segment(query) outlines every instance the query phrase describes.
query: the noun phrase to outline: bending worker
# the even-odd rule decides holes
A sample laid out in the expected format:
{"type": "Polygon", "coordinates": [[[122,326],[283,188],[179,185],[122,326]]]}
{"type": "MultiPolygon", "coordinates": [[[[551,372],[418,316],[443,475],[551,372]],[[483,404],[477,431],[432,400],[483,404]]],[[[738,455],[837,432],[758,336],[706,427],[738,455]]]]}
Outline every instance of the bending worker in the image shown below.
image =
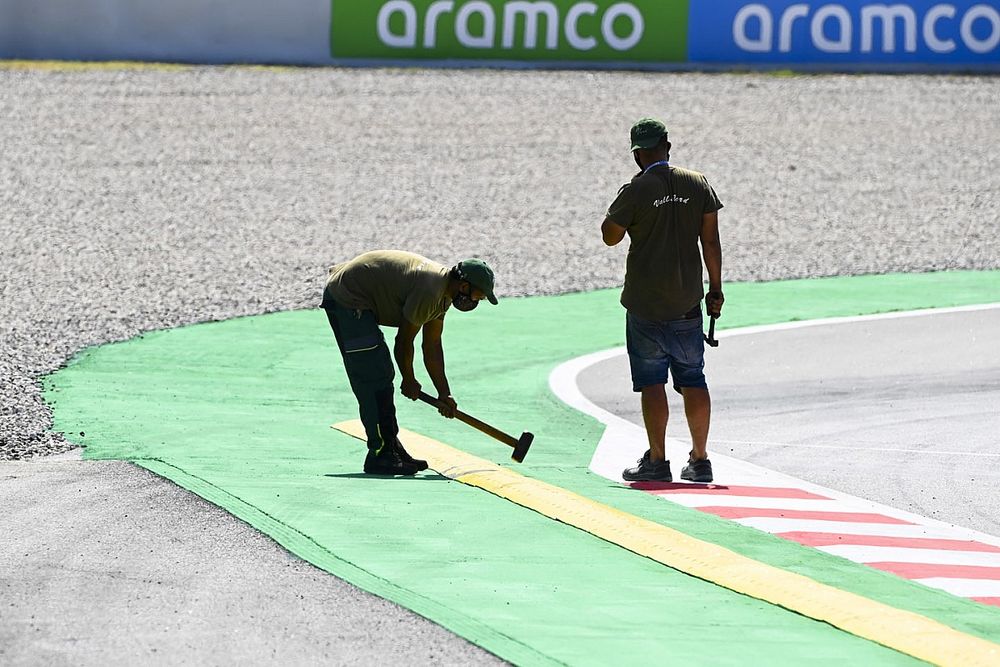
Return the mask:
{"type": "Polygon", "coordinates": [[[442,416],[454,418],[457,408],[445,372],[442,336],[445,315],[451,305],[461,311],[472,311],[483,298],[497,305],[494,293],[494,275],[489,266],[479,259],[464,260],[450,269],[417,254],[394,250],[371,251],[331,268],[322,304],[337,341],[366,432],[368,451],[364,464],[364,473],[386,475],[412,475],[427,468],[427,462],[411,458],[399,441],[393,394],[394,368],[380,325],[398,328],[392,352],[402,378],[400,390],[410,400],[418,400],[421,387],[414,374],[414,340],[422,331],[422,353],[424,366],[435,387],[442,416]]]}
{"type": "Polygon", "coordinates": [[[601,226],[604,243],[613,247],[627,235],[630,239],[621,303],[626,309],[626,340],[634,391],[641,393],[641,406],[649,447],[636,466],[623,471],[623,480],[672,481],[670,466],[665,454],[665,433],[669,413],[665,389],[669,371],[675,390],[681,393],[693,446],[680,478],[696,482],[712,482],[713,474],[707,451],[711,401],[704,374],[704,346],[701,301],[704,295],[708,314],[719,317],[724,300],[721,275],[722,256],[717,213],[722,204],[703,174],[669,164],[670,144],[664,123],[647,117],[634,124],[630,132],[632,156],[641,171],[620,189],[601,226]],[[708,294],[703,291],[702,257],[709,280],[708,294]]]}

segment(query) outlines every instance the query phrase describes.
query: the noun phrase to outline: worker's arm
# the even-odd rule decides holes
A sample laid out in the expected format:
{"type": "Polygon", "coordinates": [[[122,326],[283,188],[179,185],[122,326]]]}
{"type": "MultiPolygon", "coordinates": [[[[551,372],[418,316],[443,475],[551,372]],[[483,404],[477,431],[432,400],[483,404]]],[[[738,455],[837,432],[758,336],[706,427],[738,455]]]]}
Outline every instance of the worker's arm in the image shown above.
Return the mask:
{"type": "Polygon", "coordinates": [[[626,228],[619,225],[606,216],[601,226],[604,243],[609,246],[614,246],[623,240],[626,234],[626,228]]]}
{"type": "Polygon", "coordinates": [[[709,280],[709,290],[706,296],[706,309],[709,315],[717,317],[721,315],[721,311],[724,300],[722,288],[722,254],[717,211],[704,214],[700,235],[703,257],[709,280]]]}
{"type": "Polygon", "coordinates": [[[404,319],[400,325],[396,336],[393,350],[396,363],[402,378],[400,390],[404,396],[413,400],[418,400],[421,386],[415,377],[414,368],[414,340],[421,327],[404,319]]]}
{"type": "Polygon", "coordinates": [[[446,375],[442,339],[444,318],[429,321],[422,328],[422,349],[424,365],[437,391],[439,404],[439,411],[444,417],[453,418],[457,409],[457,403],[452,396],[446,375]]]}

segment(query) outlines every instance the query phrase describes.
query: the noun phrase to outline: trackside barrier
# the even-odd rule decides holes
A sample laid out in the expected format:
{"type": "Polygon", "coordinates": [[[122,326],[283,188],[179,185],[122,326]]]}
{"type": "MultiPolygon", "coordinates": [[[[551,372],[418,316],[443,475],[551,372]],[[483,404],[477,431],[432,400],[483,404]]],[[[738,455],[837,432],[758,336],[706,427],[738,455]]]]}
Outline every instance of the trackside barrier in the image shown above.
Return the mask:
{"type": "Polygon", "coordinates": [[[536,62],[659,63],[683,64],[687,59],[687,1],[649,0],[463,0],[333,0],[331,48],[334,57],[448,60],[471,60],[536,62]]]}
{"type": "Polygon", "coordinates": [[[411,0],[37,0],[0,0],[0,58],[95,60],[128,59],[178,62],[295,64],[512,66],[672,69],[770,69],[862,71],[967,71],[1000,72],[1000,0],[938,0],[797,2],[793,0],[411,0]]]}
{"type": "Polygon", "coordinates": [[[127,60],[202,63],[332,64],[329,48],[330,0],[0,0],[0,59],[127,60]]]}

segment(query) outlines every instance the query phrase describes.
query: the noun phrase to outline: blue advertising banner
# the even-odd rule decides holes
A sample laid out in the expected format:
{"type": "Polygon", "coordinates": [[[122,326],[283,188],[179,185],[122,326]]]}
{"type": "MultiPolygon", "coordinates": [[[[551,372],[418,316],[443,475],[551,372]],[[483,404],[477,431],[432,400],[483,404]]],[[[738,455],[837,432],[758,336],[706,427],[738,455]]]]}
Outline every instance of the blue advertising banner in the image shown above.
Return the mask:
{"type": "Polygon", "coordinates": [[[901,70],[1000,70],[1000,1],[957,0],[948,3],[931,0],[910,0],[886,3],[851,0],[829,3],[806,3],[789,0],[764,0],[758,3],[739,0],[713,0],[690,3],[689,18],[689,60],[691,64],[759,65],[764,64],[785,65],[791,68],[901,70]]]}

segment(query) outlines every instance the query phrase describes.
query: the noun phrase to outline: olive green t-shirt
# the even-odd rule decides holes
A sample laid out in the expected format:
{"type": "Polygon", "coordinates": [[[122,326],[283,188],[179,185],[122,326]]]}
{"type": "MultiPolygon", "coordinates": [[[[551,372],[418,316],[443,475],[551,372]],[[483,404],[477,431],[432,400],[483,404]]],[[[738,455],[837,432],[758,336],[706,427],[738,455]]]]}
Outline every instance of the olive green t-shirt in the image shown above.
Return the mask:
{"type": "Polygon", "coordinates": [[[331,267],[324,295],[324,302],[330,297],[345,308],[374,311],[379,325],[398,327],[405,320],[420,326],[434,319],[443,318],[451,302],[445,293],[448,283],[448,269],[440,264],[414,253],[395,250],[382,250],[365,253],[349,261],[331,267]]]}
{"type": "Polygon", "coordinates": [[[723,205],[702,173],[663,164],[638,175],[620,189],[617,197],[608,209],[607,216],[612,222],[626,229],[630,240],[621,303],[628,311],[648,320],[663,321],[679,319],[696,306],[704,296],[702,265],[699,244],[703,215],[721,209],[723,205]]]}

